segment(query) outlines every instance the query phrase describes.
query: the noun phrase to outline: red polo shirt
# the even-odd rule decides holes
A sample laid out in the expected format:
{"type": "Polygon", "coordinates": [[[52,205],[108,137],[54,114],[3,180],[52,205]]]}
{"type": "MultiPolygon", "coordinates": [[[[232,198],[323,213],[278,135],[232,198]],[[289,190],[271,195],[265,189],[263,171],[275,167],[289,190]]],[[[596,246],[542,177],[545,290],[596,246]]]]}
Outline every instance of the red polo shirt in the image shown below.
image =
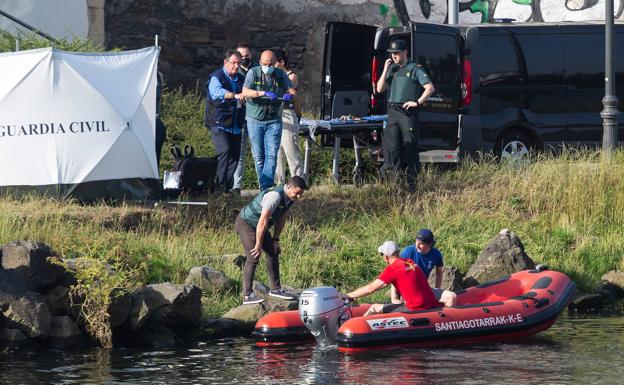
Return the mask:
{"type": "Polygon", "coordinates": [[[394,262],[385,268],[378,278],[388,284],[392,284],[405,300],[406,307],[411,310],[423,310],[440,306],[434,295],[423,272],[418,265],[409,260],[397,258],[394,262]]]}

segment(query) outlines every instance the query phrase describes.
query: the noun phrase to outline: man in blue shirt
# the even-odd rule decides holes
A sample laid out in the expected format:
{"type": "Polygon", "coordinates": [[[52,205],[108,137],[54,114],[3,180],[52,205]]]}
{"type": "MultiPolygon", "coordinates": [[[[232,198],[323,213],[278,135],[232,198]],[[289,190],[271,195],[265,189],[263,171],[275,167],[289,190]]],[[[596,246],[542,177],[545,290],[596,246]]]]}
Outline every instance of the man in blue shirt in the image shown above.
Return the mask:
{"type": "Polygon", "coordinates": [[[415,244],[409,246],[403,249],[400,254],[401,258],[413,260],[423,271],[427,279],[434,267],[436,271],[435,288],[439,289],[442,283],[443,265],[443,258],[442,254],[437,248],[433,247],[435,244],[435,239],[431,230],[427,229],[420,229],[417,234],[415,244]]]}
{"type": "Polygon", "coordinates": [[[244,99],[241,94],[244,82],[243,76],[238,72],[241,61],[241,56],[239,52],[234,50],[228,50],[225,55],[222,68],[218,69],[211,74],[207,83],[207,98],[205,118],[204,123],[210,130],[218,161],[217,171],[218,189],[224,192],[228,192],[232,188],[233,178],[239,159],[241,148],[241,129],[243,125],[245,114],[244,99]]]}

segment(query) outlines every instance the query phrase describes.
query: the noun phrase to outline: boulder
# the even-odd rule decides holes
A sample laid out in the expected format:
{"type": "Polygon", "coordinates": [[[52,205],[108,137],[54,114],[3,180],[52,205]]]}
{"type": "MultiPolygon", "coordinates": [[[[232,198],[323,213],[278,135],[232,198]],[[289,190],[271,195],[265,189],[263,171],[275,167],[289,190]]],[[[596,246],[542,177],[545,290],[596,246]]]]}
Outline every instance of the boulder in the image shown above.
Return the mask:
{"type": "Polygon", "coordinates": [[[7,326],[11,328],[19,329],[30,337],[46,337],[50,329],[50,324],[51,314],[47,305],[40,294],[30,291],[32,287],[28,275],[27,269],[20,267],[21,268],[5,270],[0,268],[0,310],[2,315],[6,318],[7,326]]]}
{"type": "Polygon", "coordinates": [[[172,327],[181,327],[198,326],[201,319],[201,291],[198,287],[191,285],[175,285],[171,283],[149,285],[136,291],[132,296],[132,306],[129,319],[131,330],[139,330],[145,323],[149,319],[153,318],[154,321],[162,323],[172,327]]]}
{"type": "Polygon", "coordinates": [[[234,285],[233,281],[222,272],[211,268],[208,266],[196,266],[191,269],[188,276],[185,280],[185,284],[190,284],[198,287],[203,291],[227,291],[233,289],[234,285]]]}
{"type": "Polygon", "coordinates": [[[253,331],[255,324],[254,324],[236,319],[224,318],[218,318],[216,319],[210,319],[203,321],[201,327],[193,336],[193,340],[202,339],[207,339],[242,336],[247,336],[253,331]]]}
{"type": "Polygon", "coordinates": [[[247,305],[241,305],[230,310],[220,318],[240,321],[248,327],[250,326],[253,328],[258,319],[269,313],[290,310],[296,310],[298,307],[298,301],[271,300],[255,304],[247,305]]]}
{"type": "Polygon", "coordinates": [[[116,327],[121,325],[125,323],[128,319],[131,311],[132,305],[132,294],[125,292],[120,293],[114,293],[110,304],[108,308],[108,311],[110,318],[109,320],[111,327],[116,327]]]}
{"type": "Polygon", "coordinates": [[[52,316],[71,315],[72,313],[71,308],[70,289],[65,286],[57,286],[42,297],[48,306],[52,316]]]}
{"type": "Polygon", "coordinates": [[[601,278],[602,281],[604,281],[608,282],[617,287],[621,290],[620,293],[620,297],[624,292],[624,271],[609,271],[608,273],[604,274],[601,278]]]}
{"type": "Polygon", "coordinates": [[[604,296],[598,293],[576,293],[568,306],[570,310],[574,310],[580,313],[597,313],[601,311],[605,302],[604,296]]]}
{"type": "Polygon", "coordinates": [[[624,288],[607,280],[603,280],[598,283],[596,287],[595,292],[600,294],[604,297],[606,301],[612,303],[619,299],[624,298],[624,288]]]}
{"type": "Polygon", "coordinates": [[[512,273],[527,269],[531,269],[535,268],[535,264],[531,258],[525,253],[523,244],[515,233],[504,228],[484,249],[477,258],[475,262],[468,271],[462,285],[465,288],[504,277],[512,273]]]}
{"type": "Polygon", "coordinates": [[[3,245],[0,249],[0,253],[3,269],[15,269],[21,267],[26,267],[30,279],[35,289],[40,290],[54,286],[61,278],[65,270],[62,266],[50,262],[49,257],[57,257],[57,254],[47,245],[43,243],[34,241],[16,241],[3,245]]]}
{"type": "MultiPolygon", "coordinates": [[[[462,284],[462,275],[458,268],[450,266],[444,266],[441,288],[445,290],[455,291],[459,291],[463,289],[462,284]]],[[[430,275],[428,282],[429,282],[430,287],[435,287],[436,273],[435,275],[435,269],[430,275]]]]}
{"type": "MultiPolygon", "coordinates": [[[[259,297],[263,298],[268,301],[284,301],[289,302],[291,301],[269,296],[270,288],[266,285],[261,282],[257,281],[253,281],[252,289],[259,297]]],[[[298,301],[298,297],[299,297],[302,291],[301,289],[296,289],[286,285],[282,285],[282,289],[287,293],[293,295],[295,298],[294,302],[298,301]]]]}
{"type": "Polygon", "coordinates": [[[0,328],[0,340],[2,343],[2,345],[15,346],[20,346],[29,343],[28,337],[21,331],[17,329],[0,328]]]}
{"type": "Polygon", "coordinates": [[[154,348],[169,348],[175,346],[177,342],[177,338],[174,332],[166,326],[159,323],[148,322],[141,332],[139,342],[144,345],[154,348]]]}
{"type": "Polygon", "coordinates": [[[77,325],[69,316],[64,315],[62,316],[56,316],[51,318],[51,326],[49,334],[49,337],[55,339],[70,339],[81,338],[82,334],[79,329],[77,325]]]}

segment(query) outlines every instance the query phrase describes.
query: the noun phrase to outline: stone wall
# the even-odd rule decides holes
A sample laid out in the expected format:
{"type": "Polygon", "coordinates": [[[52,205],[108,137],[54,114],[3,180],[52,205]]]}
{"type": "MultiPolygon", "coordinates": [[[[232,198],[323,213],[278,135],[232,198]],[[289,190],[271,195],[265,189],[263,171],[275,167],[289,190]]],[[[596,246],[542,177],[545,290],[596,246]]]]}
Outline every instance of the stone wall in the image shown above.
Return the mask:
{"type": "MultiPolygon", "coordinates": [[[[154,44],[154,36],[158,33],[161,52],[159,67],[170,87],[181,85],[187,88],[199,87],[202,92],[208,74],[221,65],[223,52],[240,41],[247,41],[252,45],[256,61],[261,50],[281,47],[288,47],[292,67],[300,77],[300,90],[305,99],[305,110],[317,110],[319,105],[325,24],[329,21],[343,21],[380,26],[395,26],[406,20],[413,20],[443,23],[447,17],[447,0],[159,0],[105,0],[106,46],[134,49],[154,44]]],[[[460,0],[460,23],[477,23],[491,21],[495,18],[511,18],[519,21],[546,22],[592,20],[604,18],[604,0],[460,0]]],[[[614,0],[616,17],[623,19],[624,0],[614,0]]],[[[104,0],[90,0],[91,7],[104,0]]]]}
{"type": "Polygon", "coordinates": [[[262,50],[287,46],[292,69],[300,76],[301,92],[305,97],[306,109],[318,108],[325,26],[328,21],[344,21],[383,26],[398,22],[390,0],[343,0],[327,1],[315,0],[303,1],[281,0],[164,0],[107,0],[106,5],[106,46],[134,49],[154,44],[154,35],[158,34],[161,51],[159,66],[169,86],[183,85],[188,88],[199,86],[202,92],[209,72],[222,65],[222,56],[226,49],[233,47],[240,41],[248,41],[253,48],[255,61],[262,50]]]}

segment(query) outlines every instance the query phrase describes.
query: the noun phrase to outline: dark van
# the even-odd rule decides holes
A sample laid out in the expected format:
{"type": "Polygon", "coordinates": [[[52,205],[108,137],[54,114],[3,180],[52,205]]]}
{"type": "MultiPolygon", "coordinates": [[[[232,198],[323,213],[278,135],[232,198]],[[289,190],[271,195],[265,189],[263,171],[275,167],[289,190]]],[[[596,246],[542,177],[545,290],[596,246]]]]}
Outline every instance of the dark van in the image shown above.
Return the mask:
{"type": "MultiPolygon", "coordinates": [[[[376,94],[374,85],[382,72],[384,60],[388,57],[386,50],[392,40],[403,39],[409,42],[409,57],[426,69],[435,86],[436,92],[422,108],[420,115],[421,162],[458,162],[463,154],[479,152],[493,152],[504,157],[521,156],[531,150],[558,147],[562,144],[592,146],[601,145],[603,129],[600,115],[604,93],[604,24],[567,22],[555,24],[510,22],[472,25],[442,25],[412,22],[406,27],[381,29],[371,26],[337,22],[327,24],[321,102],[321,119],[328,119],[350,114],[360,116],[386,113],[385,94],[376,94]]],[[[618,110],[624,112],[624,23],[615,23],[614,59],[616,94],[619,100],[618,110]]],[[[620,113],[618,123],[618,136],[621,145],[624,138],[624,113],[620,113]]]]}

